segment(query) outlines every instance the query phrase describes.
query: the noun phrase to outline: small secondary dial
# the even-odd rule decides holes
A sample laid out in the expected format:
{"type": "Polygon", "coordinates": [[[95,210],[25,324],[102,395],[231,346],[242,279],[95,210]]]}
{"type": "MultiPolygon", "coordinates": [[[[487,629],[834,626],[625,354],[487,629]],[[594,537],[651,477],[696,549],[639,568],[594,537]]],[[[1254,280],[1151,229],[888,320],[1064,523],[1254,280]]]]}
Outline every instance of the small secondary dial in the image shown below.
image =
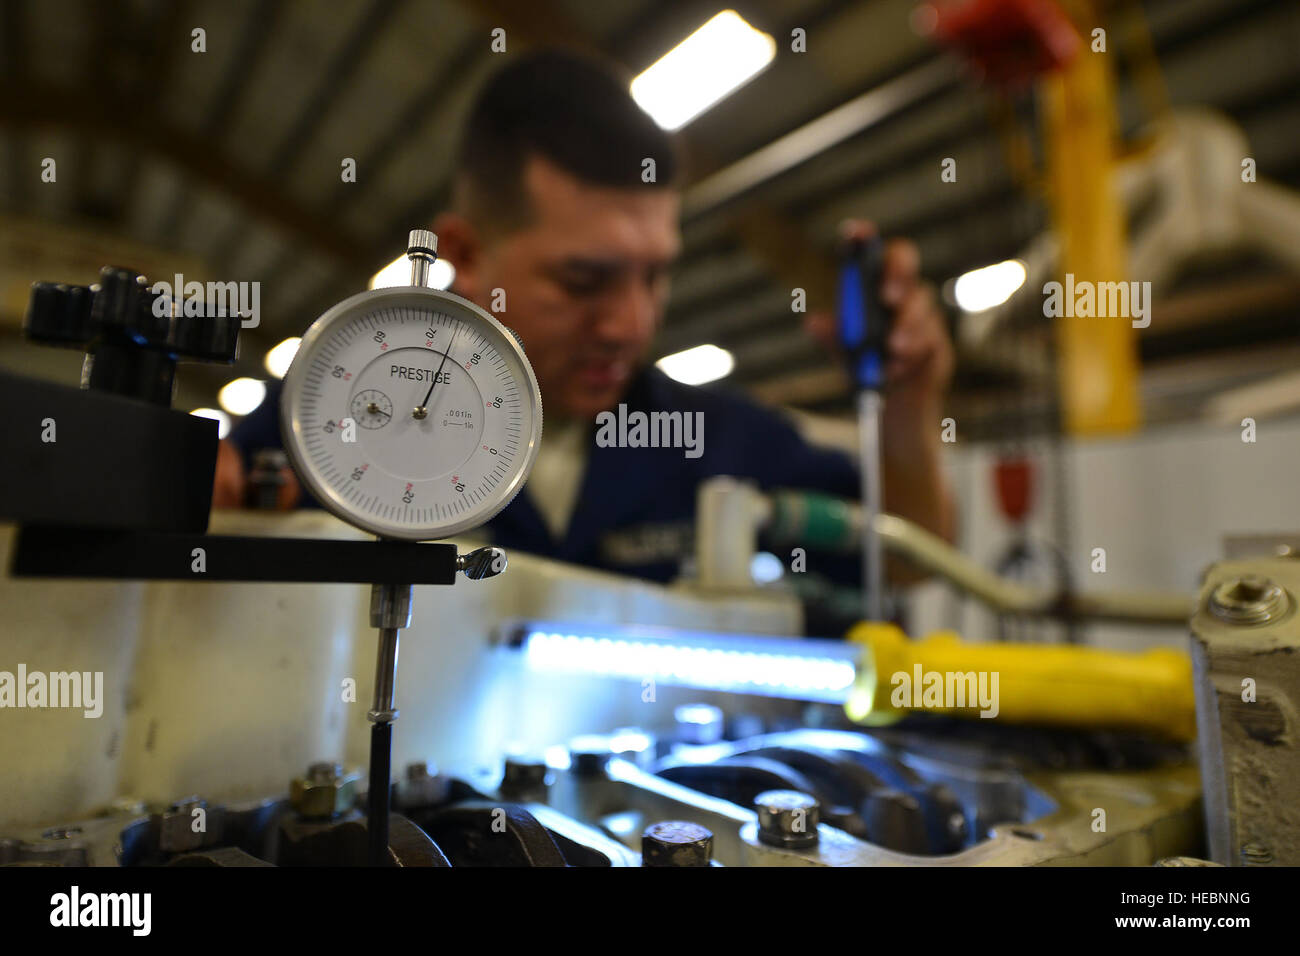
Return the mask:
{"type": "Polygon", "coordinates": [[[377,389],[364,389],[357,392],[351,404],[353,418],[361,427],[369,429],[381,428],[392,420],[392,402],[385,393],[377,389]]]}

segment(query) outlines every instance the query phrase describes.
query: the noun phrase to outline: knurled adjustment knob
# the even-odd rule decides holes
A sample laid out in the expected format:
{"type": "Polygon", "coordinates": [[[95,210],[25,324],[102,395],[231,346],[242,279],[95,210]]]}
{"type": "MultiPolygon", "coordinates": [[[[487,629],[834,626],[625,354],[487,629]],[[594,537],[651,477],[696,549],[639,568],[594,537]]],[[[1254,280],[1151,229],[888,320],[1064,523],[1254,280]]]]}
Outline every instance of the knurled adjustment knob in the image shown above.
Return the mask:
{"type": "Polygon", "coordinates": [[[28,308],[24,321],[24,334],[33,341],[53,346],[83,348],[93,335],[91,311],[94,294],[91,287],[45,282],[38,282],[33,285],[28,308]]]}
{"type": "Polygon", "coordinates": [[[238,338],[242,320],[239,314],[210,316],[181,314],[176,317],[173,333],[174,351],[181,355],[203,361],[233,363],[238,356],[238,338]]]}
{"type": "Polygon", "coordinates": [[[104,267],[97,285],[87,287],[48,283],[35,283],[23,329],[31,340],[44,344],[84,348],[87,352],[80,382],[85,389],[107,392],[164,406],[171,404],[176,363],[181,358],[230,364],[236,360],[241,316],[217,314],[205,304],[197,314],[183,312],[173,318],[174,307],[169,297],[154,291],[144,276],[128,268],[104,267]]]}
{"type": "Polygon", "coordinates": [[[98,332],[109,341],[123,342],[128,341],[138,345],[164,349],[168,344],[171,325],[170,306],[151,290],[146,277],[132,270],[112,266],[101,269],[99,287],[95,296],[91,315],[98,332]]]}

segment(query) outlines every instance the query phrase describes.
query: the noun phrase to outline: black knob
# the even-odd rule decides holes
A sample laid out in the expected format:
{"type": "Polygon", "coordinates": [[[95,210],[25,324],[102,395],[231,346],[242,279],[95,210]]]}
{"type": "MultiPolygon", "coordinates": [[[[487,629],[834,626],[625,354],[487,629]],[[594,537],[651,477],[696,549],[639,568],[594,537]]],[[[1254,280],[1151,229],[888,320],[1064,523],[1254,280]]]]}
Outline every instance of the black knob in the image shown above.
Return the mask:
{"type": "Polygon", "coordinates": [[[171,325],[170,304],[151,291],[146,277],[129,269],[105,266],[101,271],[98,291],[95,293],[91,317],[97,331],[107,343],[134,345],[160,349],[167,348],[171,325]]]}
{"type": "Polygon", "coordinates": [[[197,315],[189,310],[173,318],[173,304],[169,298],[153,291],[146,277],[128,268],[104,267],[98,284],[88,287],[39,282],[34,285],[23,329],[32,342],[87,350],[82,376],[82,388],[108,392],[168,407],[171,401],[176,361],[182,358],[229,364],[237,357],[241,318],[204,306],[197,315]]]}
{"type": "Polygon", "coordinates": [[[54,283],[38,282],[33,285],[29,306],[24,323],[24,333],[33,341],[54,346],[84,348],[92,337],[91,309],[93,298],[92,288],[54,283]]]}
{"type": "Polygon", "coordinates": [[[183,315],[176,316],[173,339],[174,350],[181,356],[201,361],[229,363],[234,362],[238,354],[238,337],[242,320],[238,314],[210,316],[204,315],[183,315]]]}

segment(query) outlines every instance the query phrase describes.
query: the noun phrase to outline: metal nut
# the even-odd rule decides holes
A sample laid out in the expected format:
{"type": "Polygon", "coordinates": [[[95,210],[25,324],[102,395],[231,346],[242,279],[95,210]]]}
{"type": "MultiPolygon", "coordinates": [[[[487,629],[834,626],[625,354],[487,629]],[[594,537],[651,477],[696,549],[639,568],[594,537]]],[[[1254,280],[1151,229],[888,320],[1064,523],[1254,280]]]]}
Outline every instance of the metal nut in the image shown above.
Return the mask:
{"type": "Polygon", "coordinates": [[[654,761],[656,754],[656,743],[655,738],[636,726],[615,729],[609,736],[609,745],[612,756],[628,761],[647,770],[654,761]]]}
{"type": "Polygon", "coordinates": [[[600,735],[581,735],[572,739],[569,747],[572,773],[577,776],[602,776],[606,773],[611,754],[608,738],[600,735]]]}
{"type": "Polygon", "coordinates": [[[397,783],[396,790],[397,805],[405,809],[434,806],[446,802],[450,789],[450,779],[435,770],[431,774],[428,763],[423,760],[407,764],[405,771],[405,778],[397,783]]]}
{"type": "Polygon", "coordinates": [[[710,865],[712,850],[713,835],[707,828],[688,821],[663,821],[651,825],[644,831],[642,839],[642,859],[644,867],[702,867],[710,865]]]}
{"type": "Polygon", "coordinates": [[[794,790],[771,790],[759,794],[755,799],[759,827],[758,836],[760,841],[769,845],[787,848],[809,847],[817,843],[820,818],[820,804],[815,797],[794,790]]]}
{"type": "Polygon", "coordinates": [[[301,817],[311,819],[326,819],[347,812],[355,805],[360,774],[345,774],[340,764],[326,762],[311,764],[304,778],[295,778],[290,784],[290,803],[301,817]]]}
{"type": "Polygon", "coordinates": [[[500,787],[501,793],[508,796],[520,796],[532,794],[540,794],[546,790],[548,767],[542,758],[520,755],[510,755],[505,758],[503,778],[500,787]]]}
{"type": "Polygon", "coordinates": [[[674,710],[674,719],[680,741],[687,744],[711,744],[720,741],[724,735],[724,715],[722,709],[710,704],[697,703],[678,706],[674,710]]]}
{"type": "Polygon", "coordinates": [[[178,853],[197,849],[214,839],[218,834],[213,832],[207,802],[198,796],[189,796],[173,802],[169,808],[156,816],[158,828],[159,849],[166,853],[178,853]],[[194,826],[196,810],[203,810],[204,829],[196,831],[194,826]]]}

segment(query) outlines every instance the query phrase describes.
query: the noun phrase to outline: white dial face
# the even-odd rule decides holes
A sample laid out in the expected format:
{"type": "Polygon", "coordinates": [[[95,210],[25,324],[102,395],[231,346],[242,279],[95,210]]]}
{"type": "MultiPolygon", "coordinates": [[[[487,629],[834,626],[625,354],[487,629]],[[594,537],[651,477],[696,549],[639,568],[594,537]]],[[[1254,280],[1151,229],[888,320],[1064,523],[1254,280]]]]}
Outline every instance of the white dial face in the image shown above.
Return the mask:
{"type": "Polygon", "coordinates": [[[282,403],[285,443],[300,478],[321,503],[348,522],[384,537],[425,540],[450,536],[480,525],[501,510],[522,487],[536,454],[541,428],[541,401],[533,371],[511,334],[481,309],[452,294],[414,287],[375,290],[346,300],[325,313],[306,333],[285,380],[282,403]]]}

